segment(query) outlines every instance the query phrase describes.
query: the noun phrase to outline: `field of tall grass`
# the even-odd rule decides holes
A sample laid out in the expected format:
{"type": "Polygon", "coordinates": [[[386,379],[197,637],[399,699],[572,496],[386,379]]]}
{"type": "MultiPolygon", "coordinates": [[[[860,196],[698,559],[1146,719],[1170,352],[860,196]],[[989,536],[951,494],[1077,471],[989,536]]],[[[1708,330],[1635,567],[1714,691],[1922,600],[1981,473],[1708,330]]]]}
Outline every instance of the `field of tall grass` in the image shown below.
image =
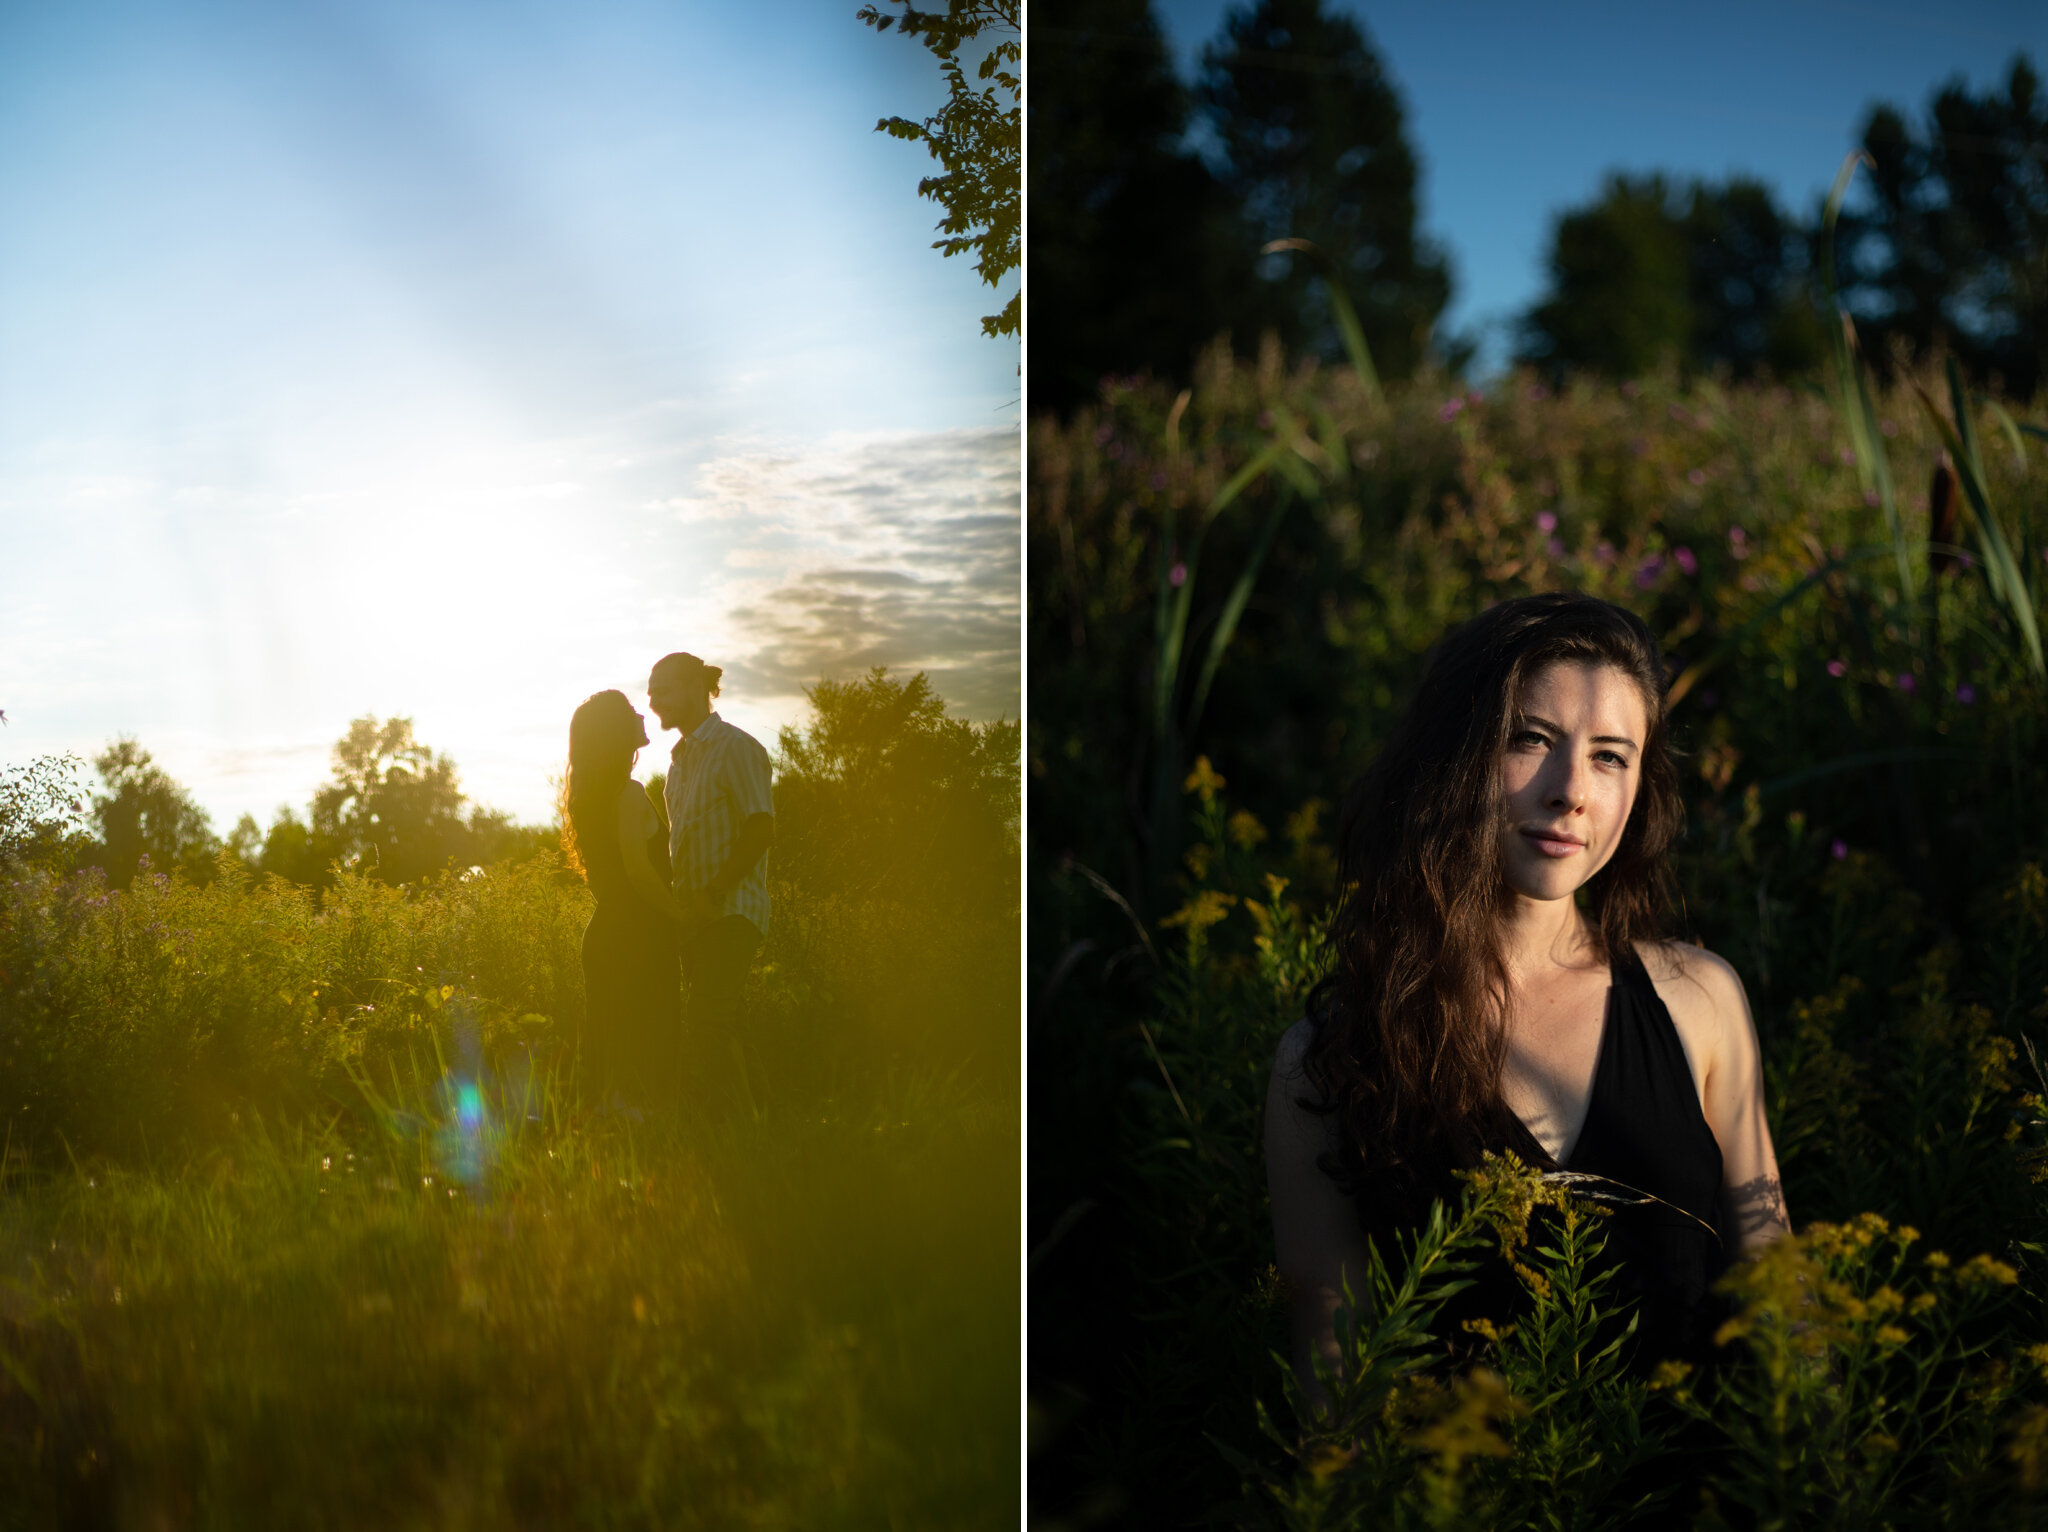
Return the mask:
{"type": "Polygon", "coordinates": [[[2033,1059],[2048,1042],[2048,695],[2037,633],[2048,516],[2040,405],[1982,394],[1939,366],[1878,386],[1846,329],[1833,373],[1815,381],[1742,385],[1674,373],[1617,384],[1511,375],[1480,392],[1435,375],[1384,388],[1362,355],[1347,369],[1212,352],[1189,390],[1110,378],[1092,407],[1032,426],[1028,519],[1033,708],[1029,723],[1031,1503],[1049,1526],[1728,1527],[2026,1526],[2048,1522],[2048,1087],[2033,1059]],[[1447,627],[1506,596],[1568,587],[1641,612],[1666,649],[1690,812],[1671,927],[1732,960],[1755,1006],[1794,1239],[1734,1279],[1737,1311],[1712,1375],[1618,1371],[1602,1285],[1587,1275],[1601,1215],[1537,1183],[1503,1164],[1376,1273],[1333,1418],[1308,1416],[1279,1357],[1287,1336],[1266,1208],[1259,1121],[1274,1048],[1327,959],[1320,932],[1334,885],[1332,805],[1368,758],[1447,627]],[[1523,1265],[1530,1311],[1456,1367],[1429,1338],[1428,1319],[1469,1264],[1511,1248],[1523,1265]]]}
{"type": "Polygon", "coordinates": [[[255,876],[229,856],[208,883],[143,871],[126,890],[24,853],[7,862],[0,892],[0,1078],[6,1123],[0,1194],[0,1527],[1009,1527],[1018,1519],[1017,928],[1014,881],[938,907],[886,890],[776,881],[774,924],[750,985],[749,1098],[637,1115],[597,1109],[578,1092],[579,944],[590,894],[553,851],[394,888],[342,871],[325,892],[255,876]]]}

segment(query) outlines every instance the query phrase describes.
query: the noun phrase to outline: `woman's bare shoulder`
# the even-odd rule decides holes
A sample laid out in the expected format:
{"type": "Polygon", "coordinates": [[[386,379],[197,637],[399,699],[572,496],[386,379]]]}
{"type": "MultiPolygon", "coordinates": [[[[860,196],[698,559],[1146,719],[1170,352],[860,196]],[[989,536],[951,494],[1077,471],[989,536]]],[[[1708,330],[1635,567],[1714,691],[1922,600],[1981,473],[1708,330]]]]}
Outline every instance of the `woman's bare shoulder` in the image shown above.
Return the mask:
{"type": "Polygon", "coordinates": [[[1690,1052],[1700,1051],[1717,1058],[1747,1052],[1753,1045],[1753,1025],[1742,982],[1735,968],[1724,958],[1703,947],[1676,941],[1638,943],[1638,950],[1651,979],[1690,1052]]]}
{"type": "Polygon", "coordinates": [[[622,823],[630,823],[652,816],[652,806],[647,796],[645,787],[636,779],[629,777],[621,789],[618,800],[622,823]]]}
{"type": "Polygon", "coordinates": [[[1290,1026],[1282,1036],[1276,1050],[1274,1066],[1274,1078],[1292,1081],[1304,1080],[1306,1054],[1314,1035],[1313,1024],[1308,1017],[1303,1017],[1290,1026]]]}

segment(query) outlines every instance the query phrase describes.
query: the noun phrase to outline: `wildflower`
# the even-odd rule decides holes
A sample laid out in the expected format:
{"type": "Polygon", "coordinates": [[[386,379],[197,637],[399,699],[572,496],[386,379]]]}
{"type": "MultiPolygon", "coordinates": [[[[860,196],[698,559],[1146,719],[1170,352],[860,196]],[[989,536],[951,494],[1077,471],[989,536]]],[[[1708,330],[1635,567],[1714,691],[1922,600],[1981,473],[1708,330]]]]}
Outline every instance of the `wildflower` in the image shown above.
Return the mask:
{"type": "Polygon", "coordinates": [[[1547,541],[1546,550],[1551,557],[1555,558],[1562,557],[1566,551],[1560,539],[1553,537],[1547,541]]]}
{"type": "Polygon", "coordinates": [[[1183,792],[1196,793],[1204,803],[1212,801],[1216,793],[1226,786],[1226,780],[1214,770],[1207,755],[1200,755],[1183,784],[1183,792]]]}
{"type": "Polygon", "coordinates": [[[1663,571],[1664,559],[1658,555],[1651,555],[1642,560],[1635,574],[1634,583],[1638,589],[1646,590],[1652,587],[1663,571]]]}
{"type": "Polygon", "coordinates": [[[1680,1387],[1693,1370],[1692,1365],[1681,1361],[1667,1359],[1658,1363],[1649,1380],[1648,1387],[1651,1392],[1680,1387]]]}
{"type": "Polygon", "coordinates": [[[1696,487],[1704,485],[1707,477],[1703,469],[1695,468],[1688,472],[1687,477],[1689,483],[1696,487]]]}
{"type": "Polygon", "coordinates": [[[1454,419],[1465,407],[1465,402],[1463,398],[1454,396],[1443,404],[1438,413],[1439,421],[1448,422],[1454,419]]]}
{"type": "Polygon", "coordinates": [[[1185,560],[1175,562],[1170,568],[1168,577],[1170,586],[1177,588],[1185,584],[1188,577],[1188,570],[1185,560]]]}
{"type": "Polygon", "coordinates": [[[1923,1258],[1926,1265],[1935,1270],[1947,1270],[1951,1264],[1951,1259],[1946,1253],[1938,1250],[1928,1252],[1923,1258]]]}
{"type": "Polygon", "coordinates": [[[1455,1404],[1443,1417],[1415,1435],[1414,1444],[1437,1456],[1444,1468],[1454,1474],[1465,1459],[1472,1456],[1510,1456],[1513,1450],[1495,1429],[1496,1423],[1527,1412],[1528,1405],[1511,1394],[1500,1377],[1489,1369],[1478,1368],[1457,1383],[1455,1404]]]}
{"type": "Polygon", "coordinates": [[[1689,577],[1697,574],[1698,566],[1697,558],[1689,547],[1682,546],[1674,551],[1673,558],[1683,573],[1689,577]]]}
{"type": "Polygon", "coordinates": [[[1839,679],[1846,674],[1847,667],[1845,662],[1839,659],[1834,659],[1827,662],[1826,669],[1831,677],[1839,679]]]}
{"type": "Polygon", "coordinates": [[[1971,1258],[1957,1273],[1959,1281],[1971,1286],[1995,1285],[2010,1286],[2017,1283],[2018,1275],[2015,1268],[1988,1255],[1981,1254],[1971,1258]]]}
{"type": "Polygon", "coordinates": [[[1973,686],[1968,683],[1960,683],[1955,690],[1955,698],[1958,703],[1964,706],[1969,706],[1974,704],[1977,695],[1973,686]]]}
{"type": "Polygon", "coordinates": [[[1545,385],[1538,383],[1532,387],[1529,397],[1533,402],[1542,402],[1550,397],[1550,392],[1545,385]]]}
{"type": "Polygon", "coordinates": [[[1832,857],[1838,861],[1845,860],[1848,853],[1848,848],[1845,841],[1838,838],[1832,842],[1832,857]]]}
{"type": "Polygon", "coordinates": [[[1484,394],[1475,388],[1467,394],[1467,403],[1475,408],[1483,402],[1484,394]]]}
{"type": "Polygon", "coordinates": [[[1877,507],[1881,502],[1881,497],[1878,491],[1874,489],[1864,491],[1864,503],[1869,507],[1877,507]]]}
{"type": "Polygon", "coordinates": [[[1616,555],[1615,549],[1611,542],[1602,539],[1595,547],[1594,554],[1596,561],[1603,565],[1610,565],[1614,562],[1616,555]]]}
{"type": "Polygon", "coordinates": [[[1916,680],[1910,672],[1902,672],[1897,675],[1896,682],[1898,689],[1910,695],[1916,690],[1916,680]]]}
{"type": "Polygon", "coordinates": [[[1845,466],[1853,466],[1856,460],[1854,452],[1850,449],[1844,448],[1839,451],[1840,462],[1845,466]]]}
{"type": "Polygon", "coordinates": [[[1880,424],[1880,429],[1883,435],[1889,438],[1898,436],[1899,426],[1891,419],[1881,419],[1880,424]]]}
{"type": "Polygon", "coordinates": [[[1251,811],[1241,809],[1232,815],[1228,822],[1228,832],[1233,844],[1247,851],[1267,839],[1268,833],[1265,828],[1251,811]]]}
{"type": "Polygon", "coordinates": [[[1555,531],[1558,521],[1556,514],[1547,510],[1538,514],[1536,521],[1539,531],[1547,535],[1555,531]]]}

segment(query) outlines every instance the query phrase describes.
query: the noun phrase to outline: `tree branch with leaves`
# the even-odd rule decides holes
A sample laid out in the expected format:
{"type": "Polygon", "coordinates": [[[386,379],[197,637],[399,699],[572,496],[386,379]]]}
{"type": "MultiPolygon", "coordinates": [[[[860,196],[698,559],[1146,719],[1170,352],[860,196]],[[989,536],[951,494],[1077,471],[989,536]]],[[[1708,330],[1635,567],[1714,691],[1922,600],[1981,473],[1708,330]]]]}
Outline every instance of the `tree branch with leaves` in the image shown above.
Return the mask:
{"type": "MultiPolygon", "coordinates": [[[[943,170],[919,181],[918,194],[938,202],[944,211],[933,246],[947,256],[973,252],[977,274],[993,289],[1019,267],[1021,235],[1021,38],[1018,0],[948,0],[945,12],[919,11],[912,0],[884,0],[862,7],[857,18],[883,33],[893,28],[920,41],[939,62],[949,93],[944,107],[921,122],[895,116],[879,119],[875,131],[924,145],[943,170]],[[988,39],[971,83],[963,56],[983,44],[988,39]],[[901,15],[881,7],[901,5],[901,15]]],[[[1020,333],[1021,293],[1013,294],[999,313],[982,318],[983,333],[993,337],[1020,333]]]]}

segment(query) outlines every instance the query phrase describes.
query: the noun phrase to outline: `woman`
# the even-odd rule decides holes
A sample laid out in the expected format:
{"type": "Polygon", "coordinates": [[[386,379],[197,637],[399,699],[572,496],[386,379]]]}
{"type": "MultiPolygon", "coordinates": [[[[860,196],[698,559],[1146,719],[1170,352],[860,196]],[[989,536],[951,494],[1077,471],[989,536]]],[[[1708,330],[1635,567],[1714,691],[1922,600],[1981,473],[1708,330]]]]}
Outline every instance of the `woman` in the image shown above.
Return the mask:
{"type": "Polygon", "coordinates": [[[1295,1294],[1295,1368],[1314,1399],[1313,1355],[1335,1366],[1334,1318],[1347,1279],[1363,1293],[1368,1234],[1391,1257],[1389,1233],[1414,1223],[1485,1150],[1512,1150],[1533,1166],[1599,1175],[1639,1201],[1618,1211],[1605,1232],[1619,1278],[1613,1291],[1640,1301],[1635,1363],[1710,1356],[1716,1316],[1710,1286],[1732,1256],[1755,1251],[1786,1228],[1753,1024],[1735,971],[1713,953],[1660,940],[1657,918],[1671,891],[1667,858],[1684,816],[1666,740],[1663,667],[1646,626],[1621,608],[1578,594],[1547,594],[1503,602],[1443,642],[1404,718],[1348,800],[1340,850],[1342,899],[1333,920],[1334,968],[1279,1048],[1267,1101],[1266,1149],[1279,1268],[1295,1294]]]}
{"type": "Polygon", "coordinates": [[[640,1106],[672,1106],[678,1091],[679,987],[677,929],[685,916],[670,890],[666,836],[644,787],[630,775],[637,751],[648,743],[643,719],[621,691],[607,690],[590,696],[572,715],[568,766],[563,785],[563,845],[571,866],[584,875],[598,903],[582,940],[586,1017],[581,1042],[583,1068],[602,1101],[640,1106]]]}

